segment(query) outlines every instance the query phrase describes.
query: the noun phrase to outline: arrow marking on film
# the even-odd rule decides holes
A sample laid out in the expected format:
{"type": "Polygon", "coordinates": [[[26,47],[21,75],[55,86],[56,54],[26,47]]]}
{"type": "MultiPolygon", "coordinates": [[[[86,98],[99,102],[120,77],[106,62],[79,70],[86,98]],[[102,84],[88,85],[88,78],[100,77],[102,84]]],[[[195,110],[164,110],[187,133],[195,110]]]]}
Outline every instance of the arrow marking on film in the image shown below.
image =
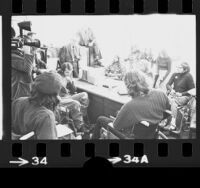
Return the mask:
{"type": "Polygon", "coordinates": [[[115,164],[121,161],[122,159],[119,157],[114,157],[107,160],[109,161],[113,164],[115,164]]]}
{"type": "Polygon", "coordinates": [[[26,160],[21,158],[18,158],[19,161],[9,161],[10,164],[20,164],[17,166],[21,166],[29,163],[30,162],[26,160]]]}

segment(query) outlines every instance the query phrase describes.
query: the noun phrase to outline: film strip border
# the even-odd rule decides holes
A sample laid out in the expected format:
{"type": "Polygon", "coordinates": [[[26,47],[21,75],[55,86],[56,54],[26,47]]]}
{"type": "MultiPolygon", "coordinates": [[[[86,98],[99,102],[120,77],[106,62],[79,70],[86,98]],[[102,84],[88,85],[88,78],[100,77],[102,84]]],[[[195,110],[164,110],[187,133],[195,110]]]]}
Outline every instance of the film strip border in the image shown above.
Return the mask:
{"type": "MultiPolygon", "coordinates": [[[[96,164],[102,165],[103,164],[109,165],[107,159],[112,159],[113,166],[120,167],[127,167],[150,166],[154,167],[167,166],[194,166],[192,167],[200,166],[200,144],[199,139],[195,140],[186,140],[148,141],[144,140],[126,141],[123,140],[119,141],[68,141],[64,142],[58,141],[55,142],[51,141],[38,141],[14,142],[7,139],[0,142],[0,148],[3,152],[0,156],[0,167],[15,167],[20,166],[19,160],[28,162],[20,167],[71,167],[90,166],[92,161],[96,161],[96,164]],[[147,156],[142,163],[141,162],[143,156],[147,156]]],[[[172,13],[179,14],[193,14],[197,15],[197,51],[198,53],[199,45],[199,37],[198,33],[199,29],[199,24],[200,0],[128,0],[124,1],[120,0],[59,0],[10,0],[8,1],[0,1],[0,12],[3,16],[3,35],[5,38],[9,35],[9,31],[5,36],[5,30],[10,27],[10,15],[54,15],[58,14],[65,15],[87,15],[122,14],[144,14],[159,13],[168,14],[172,13]]],[[[6,43],[5,39],[3,39],[4,52],[8,52],[10,48],[6,43]]],[[[10,110],[7,106],[4,114],[10,118],[10,110]]],[[[10,127],[4,127],[4,128],[8,134],[7,138],[9,137],[10,127]]],[[[4,61],[10,59],[9,54],[4,55],[4,61]]],[[[4,102],[4,108],[9,100],[9,94],[4,102]]],[[[9,118],[4,118],[5,123],[9,123],[9,118]]],[[[197,129],[197,139],[200,132],[198,127],[197,129]]],[[[7,91],[7,86],[3,86],[3,90],[7,91]]],[[[3,69],[3,70],[7,70],[7,64],[3,69]]],[[[199,57],[197,52],[197,62],[198,62],[199,57]]],[[[197,104],[197,110],[199,108],[197,104]]],[[[10,76],[8,69],[7,71],[10,76]]]]}
{"type": "Polygon", "coordinates": [[[167,13],[188,14],[194,14],[199,12],[200,6],[198,0],[125,0],[127,1],[119,0],[59,0],[55,1],[51,0],[29,0],[31,1],[23,0],[11,0],[6,3],[2,1],[0,3],[0,12],[3,12],[9,10],[14,14],[130,14],[135,13],[139,14],[158,13],[167,13]]]}
{"type": "Polygon", "coordinates": [[[53,142],[40,142],[31,141],[12,143],[0,142],[0,147],[4,155],[0,155],[0,167],[18,167],[20,163],[11,163],[14,161],[28,161],[22,167],[90,167],[90,165],[110,165],[114,167],[159,167],[163,166],[168,167],[179,167],[183,166],[188,167],[196,167],[200,166],[200,145],[198,142],[178,141],[171,142],[161,141],[163,142],[157,141],[150,142],[146,140],[144,141],[126,141],[122,140],[117,142],[113,141],[104,142],[100,141],[93,142],[85,141],[80,141],[72,142],[74,141],[63,142],[59,141],[53,142]]]}

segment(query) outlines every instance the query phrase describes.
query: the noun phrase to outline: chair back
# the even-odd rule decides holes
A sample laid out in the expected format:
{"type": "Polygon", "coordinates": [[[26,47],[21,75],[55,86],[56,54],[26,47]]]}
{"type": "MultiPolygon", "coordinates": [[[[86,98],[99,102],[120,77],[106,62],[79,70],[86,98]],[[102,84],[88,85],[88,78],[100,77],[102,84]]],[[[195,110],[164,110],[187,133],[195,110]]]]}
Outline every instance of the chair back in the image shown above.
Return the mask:
{"type": "Polygon", "coordinates": [[[35,134],[32,130],[31,132],[24,135],[21,135],[15,134],[13,131],[11,135],[12,136],[12,140],[25,140],[34,139],[35,135],[35,134]]]}
{"type": "Polygon", "coordinates": [[[12,132],[11,134],[12,140],[19,140],[21,136],[21,135],[16,134],[12,132]]]}
{"type": "Polygon", "coordinates": [[[135,125],[132,132],[134,139],[155,139],[156,135],[157,127],[158,129],[158,124],[151,124],[145,121],[141,121],[143,122],[138,122],[140,123],[136,124],[135,125]]]}
{"type": "Polygon", "coordinates": [[[129,139],[129,138],[119,131],[108,125],[107,128],[101,128],[101,139],[129,139]]]}

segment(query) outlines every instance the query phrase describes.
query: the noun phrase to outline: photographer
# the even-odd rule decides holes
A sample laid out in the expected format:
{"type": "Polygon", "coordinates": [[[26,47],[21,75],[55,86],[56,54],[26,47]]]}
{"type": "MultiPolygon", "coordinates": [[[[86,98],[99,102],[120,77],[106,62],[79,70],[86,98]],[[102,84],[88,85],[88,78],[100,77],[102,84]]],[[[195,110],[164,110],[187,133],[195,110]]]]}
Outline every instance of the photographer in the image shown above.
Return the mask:
{"type": "MultiPolygon", "coordinates": [[[[31,51],[31,47],[27,46],[22,46],[22,48],[21,49],[17,48],[16,49],[12,48],[11,53],[11,59],[12,75],[11,79],[12,95],[12,100],[14,100],[20,97],[29,96],[30,94],[32,80],[32,76],[34,57],[34,51],[31,51]]],[[[12,38],[13,40],[15,36],[15,32],[13,28],[12,29],[12,38]]]]}

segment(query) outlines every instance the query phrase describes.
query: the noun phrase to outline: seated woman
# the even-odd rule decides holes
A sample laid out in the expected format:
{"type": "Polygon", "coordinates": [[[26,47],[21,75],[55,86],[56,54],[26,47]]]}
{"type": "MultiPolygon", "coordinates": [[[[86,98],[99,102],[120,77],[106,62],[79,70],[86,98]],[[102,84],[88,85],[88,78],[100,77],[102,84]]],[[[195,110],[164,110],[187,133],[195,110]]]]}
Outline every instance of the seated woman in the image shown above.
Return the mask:
{"type": "Polygon", "coordinates": [[[47,72],[37,76],[32,86],[31,95],[30,97],[21,97],[12,102],[12,130],[14,134],[20,135],[24,135],[33,131],[35,134],[35,139],[57,139],[56,124],[56,118],[55,113],[58,105],[60,101],[59,93],[62,86],[62,82],[61,77],[59,74],[52,72],[47,72]]]}
{"type": "Polygon", "coordinates": [[[71,63],[63,63],[59,72],[62,78],[63,87],[62,88],[60,93],[61,101],[61,105],[69,110],[70,115],[74,122],[76,129],[81,132],[84,131],[84,127],[83,116],[85,116],[87,113],[87,108],[89,104],[88,94],[86,92],[76,93],[76,88],[72,77],[73,67],[71,63]]]}
{"type": "MultiPolygon", "coordinates": [[[[113,127],[125,135],[129,138],[135,138],[132,134],[135,125],[142,121],[147,121],[151,124],[158,124],[163,118],[163,112],[170,109],[170,106],[168,98],[165,93],[159,90],[154,89],[150,89],[150,88],[147,82],[146,77],[143,73],[138,70],[136,70],[126,73],[124,80],[126,86],[129,94],[132,98],[132,100],[122,106],[122,107],[113,123],[113,127]]],[[[112,119],[102,116],[98,118],[96,126],[94,130],[93,138],[97,140],[100,136],[100,130],[103,126],[107,128],[108,123],[112,122],[112,119]]]]}
{"type": "Polygon", "coordinates": [[[172,75],[170,79],[166,85],[167,90],[170,94],[171,108],[173,116],[172,121],[172,125],[176,126],[175,125],[175,120],[177,116],[177,106],[181,106],[187,104],[188,100],[189,102],[190,94],[187,92],[190,90],[194,88],[195,88],[195,86],[193,78],[191,74],[190,73],[190,68],[188,64],[189,63],[184,62],[177,66],[177,68],[176,72],[172,75]]]}

